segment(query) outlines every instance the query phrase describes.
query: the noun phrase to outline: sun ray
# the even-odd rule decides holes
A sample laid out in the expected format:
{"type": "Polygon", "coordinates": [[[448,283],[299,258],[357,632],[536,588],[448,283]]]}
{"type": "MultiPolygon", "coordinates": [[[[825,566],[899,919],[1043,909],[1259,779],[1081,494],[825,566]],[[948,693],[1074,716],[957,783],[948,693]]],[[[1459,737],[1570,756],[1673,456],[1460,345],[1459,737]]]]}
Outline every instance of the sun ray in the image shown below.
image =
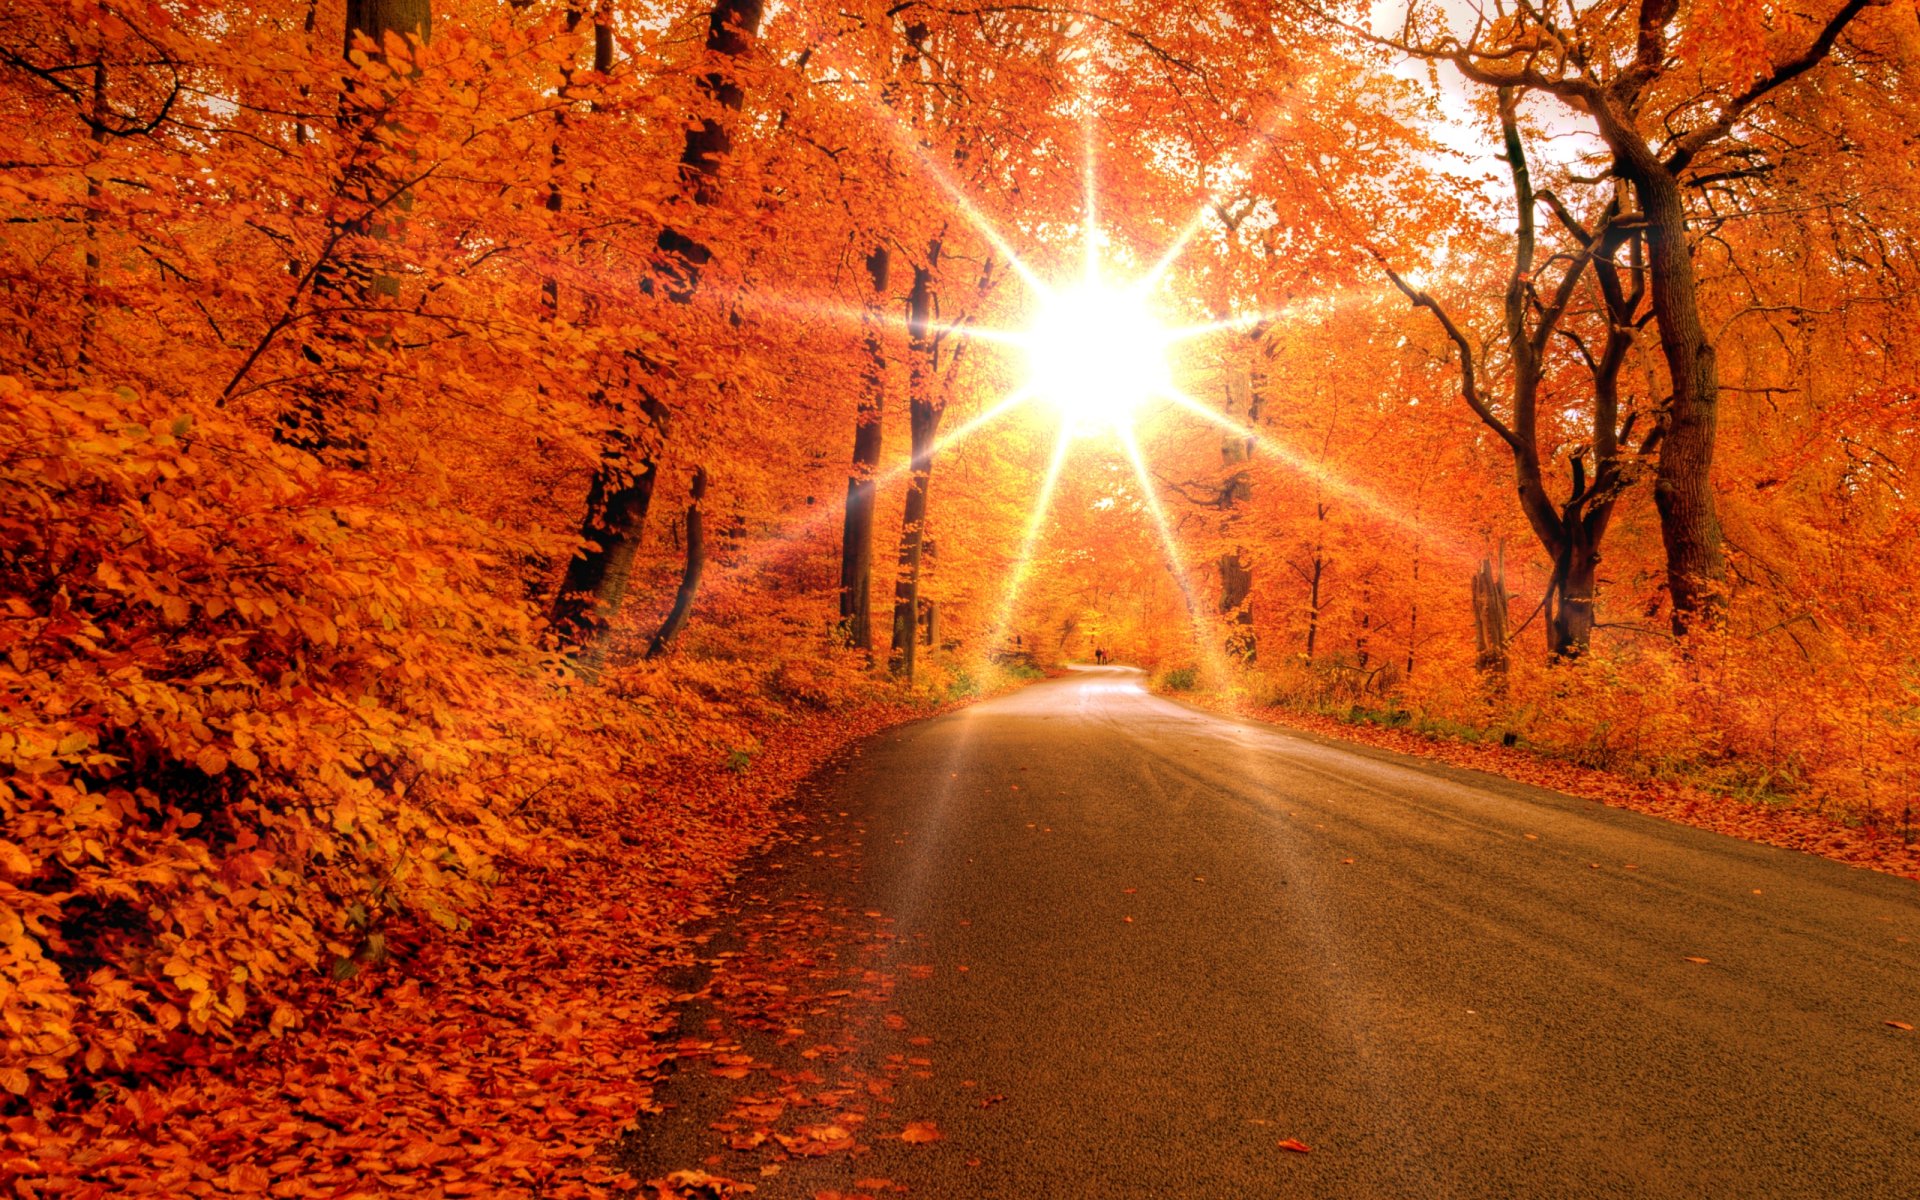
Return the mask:
{"type": "Polygon", "coordinates": [[[1048,285],[1020,256],[1010,242],[976,205],[950,173],[931,157],[917,130],[877,93],[871,81],[865,80],[855,67],[843,63],[834,65],[840,83],[856,94],[860,102],[891,135],[893,139],[948,196],[964,217],[995,249],[1036,295],[1045,296],[1049,291],[1048,285]]]}
{"type": "Polygon", "coordinates": [[[1159,536],[1168,571],[1181,594],[1189,619],[1196,653],[1206,659],[1209,672],[1218,680],[1230,679],[1230,673],[1223,648],[1216,643],[1215,632],[1202,617],[1184,566],[1183,556],[1147,468],[1138,440],[1131,428],[1121,430],[1121,440],[1159,536]]]}
{"type": "MultiPolygon", "coordinates": [[[[1205,225],[1206,221],[1227,198],[1223,187],[1210,190],[1191,218],[1182,226],[1169,246],[1136,284],[1144,291],[1151,291],[1161,283],[1205,225]]],[[[1255,122],[1248,141],[1223,160],[1229,172],[1250,171],[1267,157],[1274,139],[1270,130],[1296,101],[1288,99],[1276,105],[1255,122]]]]}
{"type": "Polygon", "coordinates": [[[1022,388],[1016,390],[954,429],[936,438],[933,449],[936,454],[956,446],[974,433],[1032,400],[1034,396],[1030,389],[1022,388]]]}
{"type": "MultiPolygon", "coordinates": [[[[1084,231],[1083,235],[1084,269],[1085,281],[1088,286],[1097,286],[1100,274],[1098,231],[1098,206],[1096,124],[1093,100],[1089,89],[1082,94],[1083,180],[1084,231]]],[[[1082,75],[1084,84],[1086,71],[1083,67],[1082,75]]]]}
{"type": "MultiPolygon", "coordinates": [[[[1255,442],[1259,449],[1347,501],[1376,517],[1404,530],[1432,539],[1436,531],[1389,503],[1373,491],[1310,459],[1267,431],[1241,423],[1213,409],[1201,401],[1178,389],[1167,389],[1162,394],[1178,407],[1222,429],[1255,442]]],[[[1443,538],[1435,543],[1462,561],[1477,561],[1477,552],[1443,538]]]]}
{"type": "Polygon", "coordinates": [[[1150,292],[1160,284],[1185,252],[1186,248],[1204,226],[1207,218],[1219,202],[1218,194],[1210,194],[1207,199],[1181,228],[1162,255],[1135,283],[1142,292],[1150,292]]]}
{"type": "Polygon", "coordinates": [[[1050,510],[1056,486],[1073,439],[1070,424],[1063,420],[1059,429],[1046,471],[1023,537],[1018,555],[1009,574],[1000,610],[985,646],[988,654],[1000,648],[1007,634],[1041,532],[1050,510]]]}
{"type": "Polygon", "coordinates": [[[1165,331],[1166,342],[1170,345],[1198,339],[1215,333],[1228,332],[1245,332],[1259,325],[1279,319],[1279,314],[1253,313],[1238,315],[1221,320],[1193,325],[1177,327],[1165,331]]]}
{"type": "Polygon", "coordinates": [[[935,162],[914,135],[914,131],[885,105],[874,102],[869,105],[884,121],[903,150],[910,154],[925,172],[947,195],[968,222],[988,241],[1029,288],[1039,295],[1046,295],[1050,290],[1047,284],[1021,257],[999,230],[978,208],[964,190],[941,165],[935,162]]]}
{"type": "MultiPolygon", "coordinates": [[[[863,328],[869,323],[877,323],[903,331],[911,331],[911,324],[905,314],[799,297],[791,297],[769,292],[761,292],[742,298],[741,307],[748,310],[755,306],[795,316],[812,317],[863,328]]],[[[952,336],[1004,345],[1023,347],[1031,343],[1031,336],[1023,332],[965,322],[933,324],[929,328],[935,335],[952,336]]]]}
{"type": "MultiPolygon", "coordinates": [[[[712,566],[708,578],[713,583],[728,582],[764,567],[794,543],[816,533],[818,526],[838,523],[844,519],[844,502],[809,507],[805,512],[782,514],[771,519],[769,531],[750,549],[738,551],[732,561],[712,566]]],[[[1031,401],[1032,392],[1020,388],[936,439],[932,451],[935,456],[953,449],[979,431],[1031,401]]],[[[907,457],[871,476],[876,491],[889,487],[911,470],[911,458],[907,457]]]]}

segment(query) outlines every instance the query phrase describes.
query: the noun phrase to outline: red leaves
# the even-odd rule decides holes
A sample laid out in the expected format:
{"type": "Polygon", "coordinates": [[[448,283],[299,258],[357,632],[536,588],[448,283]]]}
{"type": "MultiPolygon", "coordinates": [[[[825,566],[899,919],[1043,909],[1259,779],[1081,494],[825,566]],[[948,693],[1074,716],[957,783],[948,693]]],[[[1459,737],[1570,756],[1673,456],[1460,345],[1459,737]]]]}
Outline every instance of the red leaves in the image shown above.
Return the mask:
{"type": "Polygon", "coordinates": [[[853,1149],[855,1142],[854,1135],[847,1129],[838,1125],[822,1125],[818,1126],[803,1126],[793,1135],[775,1135],[777,1140],[789,1153],[803,1157],[816,1157],[853,1149]]]}
{"type": "Polygon", "coordinates": [[[752,1193],[757,1190],[754,1185],[696,1170],[679,1170],[662,1179],[649,1181],[653,1200],[724,1200],[752,1193]]]}

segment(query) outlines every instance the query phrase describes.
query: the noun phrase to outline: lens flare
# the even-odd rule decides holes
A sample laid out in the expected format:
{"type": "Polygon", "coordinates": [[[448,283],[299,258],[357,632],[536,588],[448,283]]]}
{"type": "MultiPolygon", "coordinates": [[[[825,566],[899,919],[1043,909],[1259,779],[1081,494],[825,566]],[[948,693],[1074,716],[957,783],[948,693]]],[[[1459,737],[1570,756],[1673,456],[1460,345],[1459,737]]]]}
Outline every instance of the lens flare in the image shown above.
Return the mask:
{"type": "Polygon", "coordinates": [[[1076,433],[1089,433],[1127,426],[1142,405],[1172,388],[1172,374],[1167,355],[1168,333],[1147,307],[1138,292],[1085,284],[1046,294],[1025,340],[1029,391],[1054,407],[1076,433]]]}

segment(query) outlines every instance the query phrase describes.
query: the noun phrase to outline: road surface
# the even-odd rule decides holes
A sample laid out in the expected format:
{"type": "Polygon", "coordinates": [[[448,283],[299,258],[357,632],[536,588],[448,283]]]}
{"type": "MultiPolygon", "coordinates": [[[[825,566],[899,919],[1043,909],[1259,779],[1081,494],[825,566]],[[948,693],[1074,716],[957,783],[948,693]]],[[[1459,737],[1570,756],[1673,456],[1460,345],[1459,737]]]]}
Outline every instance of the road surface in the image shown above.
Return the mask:
{"type": "Polygon", "coordinates": [[[1920,1023],[1920,890],[1915,884],[1462,770],[1204,713],[1146,694],[1137,672],[1082,670],[950,716],[881,735],[805,804],[818,815],[750,872],[682,1011],[682,1034],[752,1065],[689,1061],[621,1152],[644,1179],[687,1167],[755,1184],[757,1200],[903,1185],[915,1197],[1690,1197],[1920,1197],[1920,1036],[1886,1022],[1920,1023]],[[917,1121],[941,1137],[920,1145],[897,1136],[917,1121]]]}

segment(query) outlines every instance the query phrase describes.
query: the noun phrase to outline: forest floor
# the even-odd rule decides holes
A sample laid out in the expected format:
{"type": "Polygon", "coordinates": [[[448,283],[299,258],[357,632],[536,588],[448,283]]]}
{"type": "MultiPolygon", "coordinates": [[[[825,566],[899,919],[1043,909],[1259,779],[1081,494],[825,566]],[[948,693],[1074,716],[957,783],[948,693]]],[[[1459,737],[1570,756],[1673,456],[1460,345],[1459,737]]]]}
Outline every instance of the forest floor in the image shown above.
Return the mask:
{"type": "Polygon", "coordinates": [[[1427,758],[1558,791],[1573,796],[1768,845],[1810,853],[1859,867],[1920,881],[1920,846],[1912,827],[1846,821],[1787,802],[1751,799],[1674,780],[1631,776],[1576,764],[1532,750],[1356,721],[1280,706],[1256,706],[1234,702],[1214,694],[1181,692],[1171,699],[1332,739],[1427,758]]]}
{"type": "Polygon", "coordinates": [[[462,932],[389,930],[396,958],[337,986],[315,980],[314,1017],[279,1039],[220,1046],[182,1040],[173,1059],[136,1061],[122,1083],[76,1089],[50,1120],[16,1111],[0,1116],[0,1196],[101,1198],[122,1196],[431,1197],[530,1195],[549,1197],[632,1195],[640,1182],[608,1167],[605,1148],[622,1126],[650,1107],[656,1079],[677,1056],[709,1051],[662,1040],[672,1027],[670,974],[700,956],[707,935],[696,933],[749,855],[775,834],[810,778],[878,730],[964,704],[882,703],[755,732],[765,748],[746,773],[708,762],[678,762],[656,774],[617,840],[534,870],[512,868],[462,932]]]}

